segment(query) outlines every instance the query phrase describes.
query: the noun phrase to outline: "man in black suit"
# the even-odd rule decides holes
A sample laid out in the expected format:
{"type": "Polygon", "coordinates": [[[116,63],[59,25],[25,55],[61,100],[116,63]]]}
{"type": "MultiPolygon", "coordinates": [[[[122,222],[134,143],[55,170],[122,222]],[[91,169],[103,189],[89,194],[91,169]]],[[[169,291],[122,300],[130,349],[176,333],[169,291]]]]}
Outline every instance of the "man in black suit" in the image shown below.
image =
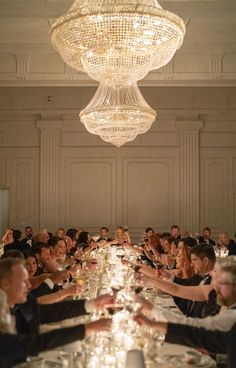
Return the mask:
{"type": "MultiPolygon", "coordinates": [[[[156,322],[141,315],[135,318],[140,324],[156,329],[167,335],[165,341],[173,343],[188,345],[188,346],[207,349],[210,352],[218,354],[225,353],[230,353],[228,367],[235,368],[236,359],[235,357],[236,341],[235,337],[236,327],[232,324],[236,322],[236,318],[232,319],[232,323],[231,326],[227,325],[223,332],[215,329],[210,331],[206,329],[190,326],[186,326],[182,324],[178,324],[163,322],[156,322]],[[230,333],[227,329],[231,327],[232,329],[230,333]]],[[[217,276],[215,285],[217,296],[217,300],[218,304],[226,307],[234,312],[236,308],[236,257],[229,257],[229,259],[221,262],[219,272],[217,276]]]]}
{"type": "MultiPolygon", "coordinates": [[[[176,277],[172,280],[178,284],[187,286],[202,285],[209,285],[211,282],[211,277],[210,273],[213,269],[216,259],[215,253],[213,247],[209,244],[205,243],[201,243],[194,246],[191,250],[191,264],[194,270],[194,276],[189,279],[183,279],[176,277]]],[[[219,308],[216,303],[216,296],[214,290],[210,295],[208,301],[202,302],[192,300],[188,300],[174,296],[173,298],[175,302],[184,315],[190,317],[195,317],[202,318],[208,315],[213,315],[219,313],[219,308]]]]}
{"type": "Polygon", "coordinates": [[[82,339],[87,335],[94,331],[106,330],[110,328],[110,321],[106,320],[102,320],[83,325],[60,329],[47,333],[39,334],[39,324],[46,323],[55,322],[85,314],[94,310],[103,309],[106,304],[110,304],[114,302],[114,297],[108,296],[103,296],[92,301],[81,300],[60,302],[50,305],[38,305],[35,299],[27,298],[30,285],[28,273],[24,265],[24,261],[16,258],[7,258],[0,261],[0,288],[6,293],[7,299],[7,307],[12,311],[12,321],[15,325],[15,334],[4,332],[0,332],[0,368],[9,368],[18,362],[26,359],[28,355],[35,355],[41,351],[67,344],[74,341],[82,339]]]}

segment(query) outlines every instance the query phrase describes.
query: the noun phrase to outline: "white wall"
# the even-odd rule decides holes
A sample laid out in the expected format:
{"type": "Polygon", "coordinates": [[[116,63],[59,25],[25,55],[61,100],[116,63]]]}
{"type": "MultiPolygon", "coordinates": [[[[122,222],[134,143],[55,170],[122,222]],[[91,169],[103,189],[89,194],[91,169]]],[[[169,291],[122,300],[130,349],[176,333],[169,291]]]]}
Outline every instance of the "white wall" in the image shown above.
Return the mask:
{"type": "Polygon", "coordinates": [[[145,226],[152,226],[159,231],[167,230],[173,223],[179,224],[183,230],[197,231],[204,226],[211,226],[214,236],[221,230],[226,230],[233,234],[236,228],[236,88],[198,87],[144,87],[142,91],[150,105],[157,110],[158,117],[150,131],[120,149],[115,148],[85,130],[78,117],[79,112],[89,101],[95,90],[91,87],[77,88],[4,88],[0,89],[0,184],[10,188],[10,225],[15,228],[22,228],[30,223],[35,229],[46,227],[53,231],[57,226],[83,226],[95,232],[102,224],[112,229],[121,224],[128,226],[132,235],[139,236],[145,226]]]}

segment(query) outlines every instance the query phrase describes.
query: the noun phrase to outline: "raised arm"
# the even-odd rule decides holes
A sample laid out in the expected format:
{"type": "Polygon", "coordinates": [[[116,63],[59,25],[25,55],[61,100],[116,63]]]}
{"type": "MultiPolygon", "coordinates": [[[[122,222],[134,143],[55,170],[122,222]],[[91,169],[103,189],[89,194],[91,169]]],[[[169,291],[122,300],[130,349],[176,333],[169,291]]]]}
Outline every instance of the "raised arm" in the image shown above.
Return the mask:
{"type": "MultiPolygon", "coordinates": [[[[201,301],[207,301],[208,299],[209,292],[214,288],[210,285],[187,286],[177,284],[173,282],[165,280],[147,276],[143,275],[144,283],[146,284],[155,287],[172,295],[175,296],[186,299],[190,300],[201,301]]],[[[142,268],[141,267],[140,272],[142,272],[142,268]]]]}

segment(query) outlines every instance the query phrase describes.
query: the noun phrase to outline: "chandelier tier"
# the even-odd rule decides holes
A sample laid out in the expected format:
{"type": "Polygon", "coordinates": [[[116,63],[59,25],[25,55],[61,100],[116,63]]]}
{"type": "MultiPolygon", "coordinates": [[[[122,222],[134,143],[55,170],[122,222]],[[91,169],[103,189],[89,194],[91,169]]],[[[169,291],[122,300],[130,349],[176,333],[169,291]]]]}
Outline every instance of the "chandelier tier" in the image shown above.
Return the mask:
{"type": "Polygon", "coordinates": [[[156,113],[146,102],[136,84],[120,89],[115,89],[104,84],[100,84],[94,96],[86,108],[80,112],[80,117],[82,122],[90,133],[99,135],[104,141],[109,142],[118,147],[136,138],[137,135],[144,133],[149,130],[156,117],[156,113]]]}
{"type": "Polygon", "coordinates": [[[144,78],[150,70],[157,69],[168,63],[182,44],[185,31],[185,25],[181,18],[170,12],[162,9],[157,0],[76,0],[71,7],[66,15],[59,17],[51,29],[51,40],[53,45],[67,64],[76,69],[86,72],[91,78],[116,88],[120,88],[144,78]]]}
{"type": "Polygon", "coordinates": [[[157,0],[75,0],[67,14],[58,18],[51,28],[51,43],[60,54],[64,61],[74,69],[86,72],[89,76],[100,83],[97,91],[89,104],[80,114],[81,120],[89,132],[99,135],[104,141],[109,142],[118,147],[134,139],[139,134],[144,133],[150,128],[156,117],[155,111],[147,104],[137,86],[137,81],[145,77],[149,71],[160,68],[169,62],[182,44],[185,32],[185,26],[183,20],[173,13],[162,9],[157,0]]]}

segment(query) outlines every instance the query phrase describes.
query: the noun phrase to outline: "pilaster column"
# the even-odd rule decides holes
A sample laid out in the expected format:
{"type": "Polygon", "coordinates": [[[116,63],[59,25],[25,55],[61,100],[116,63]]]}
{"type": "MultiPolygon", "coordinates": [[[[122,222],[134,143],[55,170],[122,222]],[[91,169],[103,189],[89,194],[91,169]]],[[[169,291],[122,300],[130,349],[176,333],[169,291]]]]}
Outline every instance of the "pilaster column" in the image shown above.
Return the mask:
{"type": "Polygon", "coordinates": [[[203,122],[199,121],[177,121],[176,125],[179,135],[180,159],[180,223],[182,230],[188,230],[194,232],[199,231],[199,205],[200,201],[199,184],[199,131],[203,126],[203,122]]]}
{"type": "Polygon", "coordinates": [[[37,121],[36,125],[40,132],[40,228],[46,228],[51,231],[54,231],[58,225],[59,201],[59,175],[60,153],[60,143],[61,131],[63,127],[63,122],[58,120],[44,120],[42,121],[37,121]]]}

